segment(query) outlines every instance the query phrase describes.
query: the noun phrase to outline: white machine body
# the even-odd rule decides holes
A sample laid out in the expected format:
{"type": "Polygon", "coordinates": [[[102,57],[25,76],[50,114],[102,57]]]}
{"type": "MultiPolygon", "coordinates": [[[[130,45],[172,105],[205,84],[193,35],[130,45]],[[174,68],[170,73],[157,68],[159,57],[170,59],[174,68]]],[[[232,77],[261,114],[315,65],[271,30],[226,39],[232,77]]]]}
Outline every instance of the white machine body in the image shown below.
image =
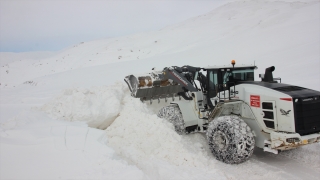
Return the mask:
{"type": "Polygon", "coordinates": [[[264,151],[271,152],[277,154],[279,150],[286,150],[313,143],[320,142],[320,92],[296,86],[281,83],[281,78],[273,78],[272,71],[275,70],[274,66],[267,68],[264,75],[260,76],[263,81],[254,81],[254,70],[256,66],[236,66],[228,66],[200,68],[188,66],[180,67],[173,66],[162,71],[150,73],[143,76],[139,76],[130,75],[125,78],[133,97],[140,98],[142,101],[158,99],[159,100],[181,96],[186,100],[173,102],[170,104],[177,104],[182,114],[186,132],[206,132],[209,123],[219,117],[233,115],[240,116],[251,129],[254,135],[256,146],[264,149],[264,151]],[[207,75],[202,75],[203,71],[207,75]],[[280,80],[279,84],[276,80],[280,80]]]}

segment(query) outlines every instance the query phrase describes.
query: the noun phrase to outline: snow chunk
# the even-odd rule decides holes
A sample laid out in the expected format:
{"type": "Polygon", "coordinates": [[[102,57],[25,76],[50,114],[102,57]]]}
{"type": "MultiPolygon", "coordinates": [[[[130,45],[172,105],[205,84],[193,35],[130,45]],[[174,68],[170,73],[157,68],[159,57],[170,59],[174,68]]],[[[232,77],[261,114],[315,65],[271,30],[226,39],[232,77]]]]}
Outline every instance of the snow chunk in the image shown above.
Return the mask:
{"type": "Polygon", "coordinates": [[[61,94],[51,102],[44,105],[39,109],[49,114],[55,118],[70,121],[80,121],[85,122],[91,127],[102,129],[107,128],[114,120],[118,115],[121,109],[121,102],[123,97],[124,91],[128,89],[122,83],[117,83],[111,86],[101,87],[95,87],[90,89],[80,88],[73,88],[64,90],[62,94],[61,94]]]}

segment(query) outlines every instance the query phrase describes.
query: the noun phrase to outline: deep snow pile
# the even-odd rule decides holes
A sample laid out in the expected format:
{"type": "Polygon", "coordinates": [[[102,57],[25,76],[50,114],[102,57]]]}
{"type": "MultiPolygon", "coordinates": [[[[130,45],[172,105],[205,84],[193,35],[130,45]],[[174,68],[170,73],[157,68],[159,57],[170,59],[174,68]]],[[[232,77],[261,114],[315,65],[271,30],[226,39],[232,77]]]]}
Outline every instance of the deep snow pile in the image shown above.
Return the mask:
{"type": "Polygon", "coordinates": [[[84,121],[91,127],[102,129],[104,129],[110,125],[119,114],[122,105],[121,103],[125,92],[124,91],[125,86],[119,83],[114,85],[102,87],[95,87],[90,89],[82,88],[74,88],[66,89],[56,98],[52,102],[48,103],[41,107],[41,110],[50,114],[53,118],[62,119],[69,121],[84,121]]]}
{"type": "Polygon", "coordinates": [[[199,177],[202,179],[211,179],[211,177],[215,177],[217,179],[224,179],[224,176],[212,165],[211,169],[208,169],[209,161],[206,157],[202,155],[203,151],[199,146],[196,151],[190,151],[190,148],[187,148],[182,137],[175,132],[172,124],[164,120],[157,117],[155,113],[148,108],[146,104],[141,103],[140,99],[133,99],[127,95],[124,99],[124,106],[119,116],[111,126],[107,128],[107,143],[113,147],[124,157],[135,164],[142,169],[150,173],[158,172],[162,180],[163,179],[193,179],[199,177]],[[173,169],[178,172],[175,176],[169,175],[167,171],[171,172],[173,169]],[[158,163],[160,164],[160,168],[156,167],[158,163]],[[182,173],[187,170],[190,173],[182,173]],[[208,176],[209,172],[212,176],[208,176]],[[165,167],[169,169],[162,169],[165,167]]]}
{"type": "Polygon", "coordinates": [[[174,130],[173,125],[166,121],[157,117],[152,108],[149,107],[138,99],[131,98],[129,90],[124,83],[118,83],[107,87],[95,87],[88,89],[77,89],[77,88],[65,90],[57,97],[38,109],[47,113],[52,117],[67,121],[84,122],[92,127],[107,128],[105,136],[101,141],[103,143],[114,148],[118,154],[130,163],[134,164],[150,177],[155,177],[161,179],[195,179],[199,177],[203,179],[211,179],[213,176],[216,179],[225,179],[225,176],[214,167],[214,163],[210,163],[210,160],[203,156],[204,149],[199,144],[194,147],[198,150],[191,150],[186,147],[183,137],[177,134],[174,130]],[[211,164],[210,170],[207,166],[211,164]]]}

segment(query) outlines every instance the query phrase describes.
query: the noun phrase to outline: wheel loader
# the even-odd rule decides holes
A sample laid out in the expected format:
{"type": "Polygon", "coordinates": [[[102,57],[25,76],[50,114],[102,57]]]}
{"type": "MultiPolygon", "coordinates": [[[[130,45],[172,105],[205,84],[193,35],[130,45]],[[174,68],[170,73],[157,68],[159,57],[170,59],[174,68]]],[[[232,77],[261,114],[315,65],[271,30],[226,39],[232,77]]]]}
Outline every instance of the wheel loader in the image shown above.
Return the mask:
{"type": "Polygon", "coordinates": [[[255,147],[261,148],[265,151],[277,154],[281,151],[287,150],[314,143],[320,142],[320,92],[306,88],[282,83],[280,78],[273,78],[274,66],[266,68],[265,73],[258,76],[262,79],[254,82],[254,71],[258,68],[254,65],[236,65],[234,59],[231,64],[226,66],[199,67],[185,66],[179,67],[175,66],[167,67],[160,71],[155,70],[146,74],[125,76],[125,80],[131,92],[132,97],[139,98],[144,102],[154,103],[158,101],[172,99],[170,105],[161,108],[158,114],[159,118],[164,118],[173,123],[175,130],[180,134],[186,134],[196,132],[206,133],[209,146],[216,159],[229,164],[239,164],[249,159],[255,147]]]}

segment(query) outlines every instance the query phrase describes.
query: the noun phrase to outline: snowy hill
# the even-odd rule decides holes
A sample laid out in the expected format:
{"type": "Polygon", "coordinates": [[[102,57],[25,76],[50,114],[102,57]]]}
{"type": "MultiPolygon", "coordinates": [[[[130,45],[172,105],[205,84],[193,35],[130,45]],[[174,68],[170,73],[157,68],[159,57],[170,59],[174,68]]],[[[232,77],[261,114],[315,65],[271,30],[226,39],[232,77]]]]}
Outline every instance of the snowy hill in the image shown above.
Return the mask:
{"type": "Polygon", "coordinates": [[[0,60],[1,58],[0,65],[0,66],[4,67],[2,66],[12,63],[16,61],[29,60],[37,61],[38,60],[44,59],[48,57],[52,56],[57,53],[53,52],[31,52],[17,53],[5,52],[1,52],[0,55],[0,60]]]}
{"type": "Polygon", "coordinates": [[[182,136],[176,134],[172,125],[154,115],[162,104],[148,105],[130,97],[129,90],[123,82],[124,76],[134,73],[149,72],[153,66],[159,69],[168,66],[177,65],[208,66],[229,64],[233,58],[239,64],[256,64],[259,68],[255,74],[264,73],[265,68],[274,65],[276,69],[274,75],[282,78],[282,82],[320,90],[320,1],[295,2],[241,1],[226,4],[208,13],[153,32],[80,43],[56,53],[34,55],[1,53],[0,84],[0,124],[0,179],[18,178],[23,179],[154,179],[291,179],[314,179],[320,176],[320,143],[281,153],[280,155],[267,154],[256,148],[253,156],[248,162],[235,166],[224,164],[214,159],[208,148],[205,137],[201,134],[182,136]]]}
{"type": "MultiPolygon", "coordinates": [[[[135,60],[133,64],[135,68],[132,72],[148,71],[152,67],[160,68],[173,65],[186,65],[201,66],[229,64],[231,59],[236,59],[239,64],[251,64],[255,62],[262,74],[265,68],[272,65],[276,67],[275,75],[283,78],[284,82],[320,90],[319,79],[311,79],[306,77],[320,77],[320,72],[316,70],[310,71],[310,67],[320,67],[319,60],[320,19],[319,2],[281,2],[245,1],[229,3],[206,14],[188,20],[176,25],[167,27],[159,31],[123,37],[80,43],[64,50],[52,57],[27,64],[23,62],[11,63],[1,67],[1,87],[7,86],[12,87],[35,78],[81,68],[135,60]],[[15,68],[20,63],[27,67],[23,70],[15,68]],[[298,72],[309,72],[306,76],[298,72]],[[136,68],[143,64],[144,68],[136,68]]],[[[117,80],[123,79],[121,75],[117,80]]]]}

